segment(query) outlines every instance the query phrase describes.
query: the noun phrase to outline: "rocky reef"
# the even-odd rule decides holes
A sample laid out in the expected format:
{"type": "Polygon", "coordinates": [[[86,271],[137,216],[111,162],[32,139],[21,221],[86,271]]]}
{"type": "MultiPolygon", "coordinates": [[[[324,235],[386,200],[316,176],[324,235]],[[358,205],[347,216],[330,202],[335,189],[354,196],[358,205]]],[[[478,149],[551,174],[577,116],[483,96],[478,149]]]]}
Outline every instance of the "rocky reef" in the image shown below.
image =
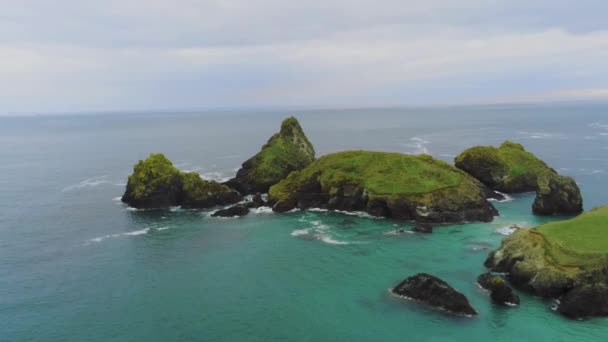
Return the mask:
{"type": "Polygon", "coordinates": [[[125,192],[122,197],[122,201],[132,207],[145,209],[160,208],[165,208],[173,206],[182,206],[186,208],[207,208],[219,205],[233,204],[241,200],[242,196],[236,191],[214,181],[209,181],[201,179],[199,174],[181,172],[162,154],[151,154],[147,159],[141,160],[135,165],[133,173],[129,176],[125,192]]]}
{"type": "Polygon", "coordinates": [[[476,221],[491,221],[497,213],[496,209],[487,201],[483,185],[465,173],[444,162],[427,155],[416,156],[393,153],[362,151],[348,151],[323,156],[304,169],[293,172],[286,178],[269,189],[269,201],[275,211],[282,212],[297,208],[323,208],[335,210],[364,211],[374,216],[433,223],[476,221]]]}
{"type": "Polygon", "coordinates": [[[540,215],[567,214],[579,214],[583,209],[581,192],[576,183],[572,178],[560,175],[532,153],[526,151],[522,145],[507,140],[498,148],[491,146],[475,146],[464,151],[455,158],[455,166],[471,175],[492,189],[507,193],[536,192],[537,196],[533,206],[534,213],[540,215]]]}
{"type": "Polygon", "coordinates": [[[452,313],[470,316],[477,315],[476,311],[470,304],[467,298],[461,293],[457,291],[444,281],[434,276],[425,273],[421,273],[407,278],[392,289],[392,293],[411,299],[422,302],[436,308],[442,309],[452,313]]]}
{"type": "Polygon", "coordinates": [[[239,217],[244,216],[248,214],[250,210],[248,206],[244,204],[239,204],[223,209],[221,209],[217,211],[212,214],[213,217],[239,217]]]}
{"type": "Polygon", "coordinates": [[[519,297],[515,294],[510,286],[508,286],[502,276],[489,273],[484,273],[478,277],[477,282],[482,288],[490,292],[490,297],[493,303],[501,305],[506,305],[510,306],[515,305],[519,305],[520,301],[519,297]]]}
{"type": "Polygon", "coordinates": [[[571,318],[581,318],[589,316],[608,315],[608,206],[603,206],[582,214],[570,220],[548,223],[532,229],[520,229],[510,236],[504,239],[499,249],[491,253],[484,264],[494,272],[507,273],[512,284],[526,291],[540,296],[561,299],[557,311],[571,318]]]}
{"type": "Polygon", "coordinates": [[[228,186],[237,190],[243,194],[250,194],[258,192],[262,193],[266,193],[271,186],[277,183],[286,177],[293,171],[300,170],[304,168],[314,161],[315,157],[315,151],[313,146],[307,138],[297,119],[293,117],[289,117],[282,122],[280,132],[273,135],[257,154],[243,163],[241,167],[237,172],[236,177],[225,183],[228,186]]]}

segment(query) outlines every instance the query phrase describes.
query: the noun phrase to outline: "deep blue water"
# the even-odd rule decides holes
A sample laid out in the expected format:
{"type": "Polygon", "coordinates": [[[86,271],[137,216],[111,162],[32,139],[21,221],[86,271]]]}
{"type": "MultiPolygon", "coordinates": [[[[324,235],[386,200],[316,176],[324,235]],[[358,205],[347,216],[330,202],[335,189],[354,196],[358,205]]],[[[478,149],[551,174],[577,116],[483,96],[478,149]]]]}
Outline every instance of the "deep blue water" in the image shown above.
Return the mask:
{"type": "Polygon", "coordinates": [[[605,341],[608,337],[608,318],[578,322],[566,320],[551,311],[552,302],[522,294],[522,306],[508,309],[493,306],[474,283],[487,253],[499,245],[503,229],[514,223],[529,226],[557,218],[536,218],[529,212],[533,194],[516,195],[512,202],[496,204],[502,214],[492,223],[457,225],[438,229],[430,236],[390,234],[404,223],[323,212],[301,212],[279,215],[261,211],[240,219],[213,219],[204,211],[132,211],[118,201],[133,164],[153,152],[164,152],[180,169],[197,171],[206,177],[220,179],[232,176],[240,163],[255,153],[287,116],[296,114],[319,155],[347,149],[364,149],[410,153],[429,153],[448,162],[464,148],[479,144],[498,144],[507,138],[519,142],[563,174],[572,175],[583,189],[586,208],[608,203],[608,105],[549,105],[541,106],[489,106],[423,109],[378,109],[281,112],[153,113],[130,113],[0,118],[0,341],[158,341],[181,340],[220,341],[404,341],[605,341]],[[387,289],[416,271],[436,274],[467,295],[481,315],[472,319],[455,317],[389,296],[387,289]]]}

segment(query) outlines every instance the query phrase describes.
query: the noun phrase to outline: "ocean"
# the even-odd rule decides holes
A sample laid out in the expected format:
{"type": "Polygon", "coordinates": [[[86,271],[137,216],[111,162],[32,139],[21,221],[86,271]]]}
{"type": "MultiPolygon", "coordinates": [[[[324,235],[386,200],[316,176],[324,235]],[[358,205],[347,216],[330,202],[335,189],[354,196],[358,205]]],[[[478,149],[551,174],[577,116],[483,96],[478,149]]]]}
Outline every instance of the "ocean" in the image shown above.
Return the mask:
{"type": "Polygon", "coordinates": [[[411,227],[410,223],[323,211],[300,211],[277,215],[263,208],[239,219],[210,218],[209,211],[166,210],[140,211],[130,209],[119,201],[134,163],[154,152],[163,152],[179,169],[199,172],[204,177],[223,181],[232,176],[243,161],[255,154],[288,115],[296,115],[319,155],[353,149],[429,154],[450,162],[461,150],[474,145],[496,145],[507,139],[519,142],[563,174],[573,176],[582,188],[586,210],[608,202],[608,104],[550,104],[546,105],[505,105],[433,108],[162,113],[121,113],[0,117],[0,340],[5,341],[520,341],[605,341],[608,337],[608,318],[577,321],[566,320],[552,311],[553,302],[521,293],[521,306],[513,308],[495,307],[474,281],[484,271],[483,262],[490,251],[497,248],[511,225],[533,226],[559,217],[536,217],[530,213],[534,194],[515,195],[508,201],[495,204],[501,214],[492,222],[437,227],[432,235],[396,234],[394,230],[411,227]],[[467,296],[480,315],[474,318],[457,317],[392,296],[387,290],[403,279],[420,271],[437,275],[467,296]]]}

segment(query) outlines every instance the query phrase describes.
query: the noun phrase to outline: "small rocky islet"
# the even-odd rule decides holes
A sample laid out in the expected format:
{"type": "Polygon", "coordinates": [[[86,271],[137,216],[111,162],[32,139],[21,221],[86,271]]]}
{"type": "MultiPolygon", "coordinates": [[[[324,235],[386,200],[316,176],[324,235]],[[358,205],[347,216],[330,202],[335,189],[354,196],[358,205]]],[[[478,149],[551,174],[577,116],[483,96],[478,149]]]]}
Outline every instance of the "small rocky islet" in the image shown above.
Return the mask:
{"type": "MultiPolygon", "coordinates": [[[[417,231],[432,232],[432,224],[459,223],[474,221],[490,222],[498,212],[488,199],[500,199],[503,193],[537,192],[531,211],[536,215],[579,214],[584,210],[580,190],[573,179],[559,174],[519,144],[507,141],[498,147],[480,146],[469,148],[456,157],[454,166],[425,154],[421,155],[365,151],[348,151],[329,154],[316,159],[314,149],[296,118],[290,117],[283,121],[279,132],[273,135],[256,155],[244,162],[234,178],[223,184],[203,179],[196,173],[181,172],[163,154],[152,154],[146,159],[138,162],[129,178],[122,201],[134,208],[159,209],[177,206],[194,209],[226,207],[215,212],[213,216],[230,217],[246,215],[252,207],[271,206],[276,213],[295,209],[322,208],[332,210],[363,211],[373,216],[416,222],[417,231]],[[268,202],[262,199],[261,193],[268,193],[268,202]]],[[[485,263],[492,273],[483,274],[477,280],[478,284],[489,291],[491,300],[498,305],[518,305],[519,299],[506,282],[536,295],[560,299],[557,312],[572,318],[608,315],[608,241],[603,230],[608,228],[608,207],[602,207],[569,220],[550,223],[531,229],[520,229],[503,241],[499,249],[491,253],[485,263]]],[[[419,274],[402,281],[392,292],[448,311],[472,316],[477,313],[468,303],[466,298],[442,280],[427,274],[419,274]]]]}
{"type": "Polygon", "coordinates": [[[560,175],[553,169],[533,154],[529,152],[520,144],[509,141],[505,141],[500,147],[486,146],[475,146],[464,151],[455,158],[455,166],[471,175],[490,188],[508,194],[527,192],[536,192],[536,197],[533,204],[533,212],[538,215],[571,214],[580,214],[583,210],[583,202],[580,190],[573,178],[560,175]]]}

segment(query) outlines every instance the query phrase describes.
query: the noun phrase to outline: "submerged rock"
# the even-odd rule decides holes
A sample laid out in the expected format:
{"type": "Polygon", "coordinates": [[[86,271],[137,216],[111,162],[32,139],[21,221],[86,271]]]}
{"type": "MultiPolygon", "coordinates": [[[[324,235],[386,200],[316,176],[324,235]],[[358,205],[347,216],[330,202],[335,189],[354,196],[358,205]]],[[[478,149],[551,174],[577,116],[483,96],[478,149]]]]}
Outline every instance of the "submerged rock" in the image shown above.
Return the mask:
{"type": "Polygon", "coordinates": [[[225,205],[235,203],[241,199],[241,195],[229,188],[214,181],[201,180],[199,173],[182,173],[162,154],[152,154],[145,160],[141,160],[134,168],[134,172],[130,175],[122,201],[135,208],[166,208],[174,206],[182,206],[188,208],[207,208],[219,205],[225,205]]]}
{"type": "MultiPolygon", "coordinates": [[[[537,195],[533,209],[535,213],[540,215],[563,214],[574,214],[582,212],[582,198],[580,190],[572,178],[561,176],[544,162],[531,153],[525,150],[521,144],[506,141],[498,148],[491,146],[478,146],[467,149],[455,158],[455,166],[471,175],[492,189],[507,193],[515,193],[536,191],[537,195]]],[[[490,193],[488,198],[498,198],[490,193]]]]}
{"type": "Polygon", "coordinates": [[[250,210],[249,209],[246,205],[240,204],[239,205],[235,205],[228,208],[218,210],[211,215],[214,217],[234,217],[238,216],[238,217],[247,215],[248,214],[250,210]]]}
{"type": "Polygon", "coordinates": [[[415,226],[412,229],[412,231],[421,233],[425,233],[429,234],[433,232],[433,226],[427,223],[423,223],[417,222],[415,226]]]}
{"type": "Polygon", "coordinates": [[[279,133],[274,134],[262,148],[260,152],[248,160],[243,163],[241,168],[237,172],[236,177],[225,183],[227,185],[235,189],[244,194],[249,194],[257,192],[266,193],[271,186],[277,183],[286,177],[293,171],[300,170],[304,168],[314,161],[315,157],[315,153],[314,148],[307,138],[296,118],[290,117],[283,121],[279,133]]]}
{"type": "Polygon", "coordinates": [[[608,232],[608,205],[585,213],[573,219],[548,223],[532,229],[520,229],[502,241],[500,248],[489,255],[485,265],[495,272],[508,273],[508,278],[512,284],[524,290],[540,296],[561,299],[557,311],[570,318],[581,318],[591,316],[603,316],[608,315],[608,256],[608,243],[604,242],[608,232]]]}
{"type": "Polygon", "coordinates": [[[361,151],[348,151],[323,156],[304,169],[292,173],[269,190],[269,201],[275,211],[282,212],[294,209],[321,208],[333,210],[356,211],[364,211],[373,216],[432,223],[475,221],[491,221],[498,212],[486,199],[483,187],[479,182],[465,173],[442,161],[435,159],[428,155],[415,156],[396,153],[361,151]]]}
{"type": "Polygon", "coordinates": [[[480,286],[490,292],[490,296],[492,300],[495,304],[506,305],[519,305],[520,299],[506,283],[502,276],[496,275],[490,273],[486,273],[478,276],[477,282],[480,286]]]}
{"type": "Polygon", "coordinates": [[[471,306],[467,298],[461,293],[457,291],[444,281],[429,274],[421,273],[404,280],[392,289],[392,293],[422,302],[434,307],[440,308],[453,313],[471,316],[477,314],[476,310],[471,306]]]}

